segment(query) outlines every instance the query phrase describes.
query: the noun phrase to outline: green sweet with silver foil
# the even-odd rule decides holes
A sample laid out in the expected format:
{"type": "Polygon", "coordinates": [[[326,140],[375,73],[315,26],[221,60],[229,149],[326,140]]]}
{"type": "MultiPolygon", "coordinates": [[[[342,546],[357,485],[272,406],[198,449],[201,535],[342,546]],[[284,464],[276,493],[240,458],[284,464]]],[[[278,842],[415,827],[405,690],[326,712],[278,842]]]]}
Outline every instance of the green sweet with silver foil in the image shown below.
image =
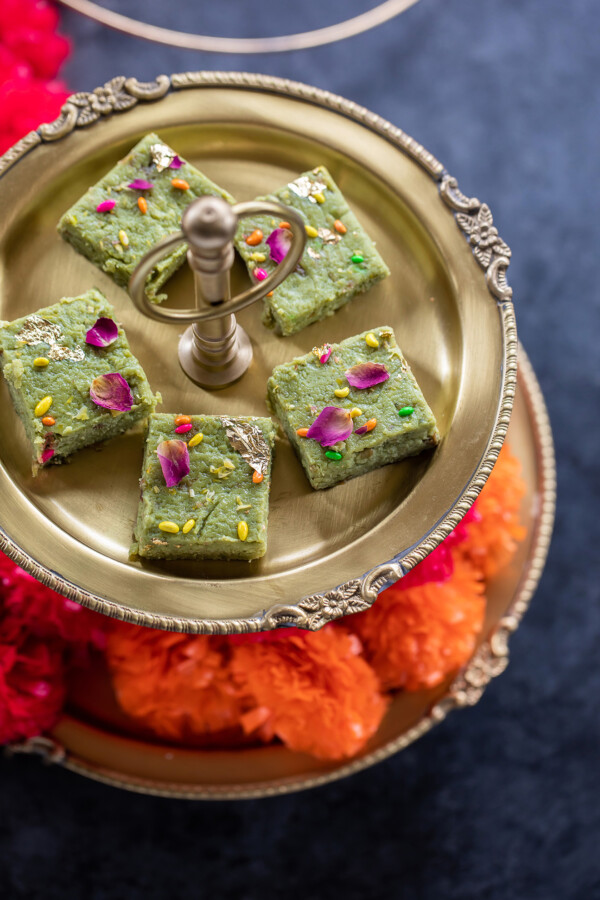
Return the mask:
{"type": "Polygon", "coordinates": [[[79,297],[62,299],[57,303],[0,327],[0,365],[16,410],[23,424],[34,453],[34,473],[44,464],[60,462],[79,449],[123,433],[152,412],[157,402],[141,366],[131,351],[124,330],[119,326],[116,339],[106,347],[99,347],[86,343],[86,335],[100,317],[115,320],[115,310],[99,291],[91,290],[79,297]],[[96,404],[89,395],[92,381],[108,373],[117,373],[125,380],[131,391],[133,404],[129,410],[108,409],[96,404]],[[49,397],[51,402],[43,415],[35,413],[39,403],[49,397]],[[44,424],[43,419],[53,419],[53,424],[44,424]]]}
{"type": "MultiPolygon", "coordinates": [[[[206,195],[219,196],[232,203],[232,197],[188,162],[184,161],[155,133],[146,136],[111,170],[63,215],[58,225],[59,232],[76,250],[113,278],[118,285],[126,288],[132,273],[145,254],[164,237],[179,230],[183,212],[194,199],[206,195]],[[152,188],[140,189],[128,187],[135,182],[150,184],[152,188]],[[98,207],[113,201],[115,206],[109,211],[98,211],[98,207]],[[146,201],[147,209],[144,214],[137,203],[140,196],[146,201]],[[174,180],[187,183],[188,189],[172,186],[174,180]],[[177,169],[170,166],[176,157],[182,163],[177,169]]],[[[183,242],[163,258],[154,268],[147,280],[146,293],[153,302],[160,302],[166,295],[156,294],[160,288],[182,264],[186,257],[187,245],[183,242]]]]}
{"type": "MultiPolygon", "coordinates": [[[[389,270],[325,167],[321,166],[305,173],[272,194],[256,199],[280,202],[291,207],[301,215],[307,227],[307,243],[298,267],[274,292],[272,297],[265,298],[263,323],[283,335],[289,335],[331,315],[355,296],[366,291],[389,274],[389,270]]],[[[236,246],[254,280],[263,273],[270,274],[278,263],[272,260],[268,238],[280,223],[269,216],[257,216],[242,223],[236,236],[236,246]],[[258,228],[264,237],[259,244],[248,244],[246,240],[258,228]]]]}
{"type": "Polygon", "coordinates": [[[268,401],[300,460],[313,489],[322,489],[416,454],[439,443],[439,434],[434,416],[396,342],[392,328],[382,326],[332,345],[327,345],[275,368],[268,382],[268,401]],[[347,439],[335,444],[323,446],[317,439],[298,435],[297,430],[309,429],[327,407],[335,407],[353,415],[352,430],[347,439]],[[350,385],[347,374],[352,368],[373,362],[379,367],[384,366],[388,379],[361,390],[350,385]],[[371,430],[365,430],[374,419],[376,423],[371,430]],[[366,338],[379,346],[369,346],[366,338]]]}
{"type": "Polygon", "coordinates": [[[150,417],[141,482],[141,497],[131,555],[146,558],[173,559],[211,559],[252,560],[263,556],[266,551],[271,467],[276,428],[270,418],[198,415],[188,416],[192,428],[184,433],[176,433],[175,415],[160,413],[150,417]],[[189,472],[174,486],[168,488],[157,450],[165,441],[184,440],[188,444],[189,472]],[[238,529],[241,522],[247,526],[247,535],[243,540],[238,529]],[[178,528],[174,533],[160,527],[161,523],[178,528]],[[254,474],[260,468],[261,483],[254,483],[254,474]],[[202,433],[202,439],[196,443],[193,438],[202,433]]]}

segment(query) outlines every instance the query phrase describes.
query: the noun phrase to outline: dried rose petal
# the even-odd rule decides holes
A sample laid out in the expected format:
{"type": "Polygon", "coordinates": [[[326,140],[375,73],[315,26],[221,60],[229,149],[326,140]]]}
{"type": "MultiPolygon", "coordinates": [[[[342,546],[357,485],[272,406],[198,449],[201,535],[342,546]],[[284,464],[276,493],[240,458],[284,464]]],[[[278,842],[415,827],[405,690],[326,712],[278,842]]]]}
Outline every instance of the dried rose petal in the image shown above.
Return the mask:
{"type": "Polygon", "coordinates": [[[110,317],[99,317],[86,334],[86,343],[94,346],[103,348],[108,346],[114,342],[118,336],[118,326],[110,317]]]}
{"type": "Polygon", "coordinates": [[[50,447],[46,447],[42,452],[39,459],[40,463],[44,464],[48,462],[55,454],[55,450],[50,447]]]}
{"type": "Polygon", "coordinates": [[[353,387],[361,390],[372,387],[389,379],[389,374],[385,365],[379,363],[365,362],[351,367],[345,374],[349,384],[353,387]]]}
{"type": "Polygon", "coordinates": [[[90,385],[90,397],[95,404],[103,408],[121,411],[121,412],[128,411],[133,407],[133,397],[130,386],[124,378],[118,373],[109,373],[95,378],[90,385]]]}
{"type": "Polygon", "coordinates": [[[146,180],[140,179],[136,179],[127,186],[132,190],[141,190],[141,191],[153,189],[154,185],[150,182],[146,180]]]}
{"type": "Polygon", "coordinates": [[[266,243],[269,247],[271,259],[277,264],[281,263],[287,254],[292,242],[293,236],[291,230],[287,228],[276,228],[266,239],[266,243]]]}
{"type": "Polygon", "coordinates": [[[325,345],[323,354],[320,356],[319,360],[320,364],[325,365],[328,361],[331,355],[332,351],[332,347],[329,345],[325,345]]]}
{"type": "Polygon", "coordinates": [[[162,441],[158,446],[156,452],[158,456],[167,487],[172,487],[178,484],[185,476],[189,474],[190,468],[189,452],[186,442],[178,439],[162,441]]]}
{"type": "Polygon", "coordinates": [[[116,200],[112,199],[108,199],[98,204],[96,208],[96,212],[100,213],[111,212],[116,205],[116,200]]]}
{"type": "Polygon", "coordinates": [[[177,154],[173,159],[170,164],[170,168],[174,169],[178,169],[181,168],[184,163],[183,162],[177,154]]]}
{"type": "Polygon", "coordinates": [[[355,429],[354,433],[358,435],[366,434],[369,430],[366,424],[355,429]]]}
{"type": "Polygon", "coordinates": [[[324,447],[333,445],[348,438],[352,432],[353,428],[353,421],[349,411],[336,407],[325,407],[310,427],[306,436],[307,438],[316,440],[324,447]]]}

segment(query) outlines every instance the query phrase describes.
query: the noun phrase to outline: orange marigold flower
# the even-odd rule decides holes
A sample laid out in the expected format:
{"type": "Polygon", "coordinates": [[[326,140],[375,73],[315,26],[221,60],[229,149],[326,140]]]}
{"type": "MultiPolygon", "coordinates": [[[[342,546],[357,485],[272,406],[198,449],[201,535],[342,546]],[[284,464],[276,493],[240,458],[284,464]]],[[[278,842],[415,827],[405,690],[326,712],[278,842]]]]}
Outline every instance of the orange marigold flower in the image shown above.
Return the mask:
{"type": "Polygon", "coordinates": [[[193,741],[206,735],[236,729],[242,737],[240,717],[242,710],[239,694],[233,682],[225,659],[222,639],[199,635],[188,635],[117,623],[109,633],[106,654],[117,699],[124,711],[157,734],[171,740],[193,741]]]}
{"type": "Polygon", "coordinates": [[[239,684],[259,708],[270,711],[270,724],[274,733],[292,750],[308,753],[323,759],[338,759],[355,755],[377,730],[388,702],[381,694],[377,677],[361,655],[360,641],[344,629],[329,626],[319,632],[292,635],[282,640],[233,645],[231,666],[239,684]]]}
{"type": "Polygon", "coordinates": [[[483,574],[486,579],[491,577],[507,564],[517,549],[517,544],[525,538],[526,530],[519,522],[521,504],[526,488],[521,472],[521,463],[511,452],[509,447],[505,444],[492,471],[475,505],[478,514],[468,526],[469,540],[459,547],[459,552],[473,563],[483,574]]]}
{"type": "Polygon", "coordinates": [[[383,592],[372,607],[348,620],[363,642],[367,659],[379,677],[385,689],[402,688],[409,691],[431,688],[443,681],[445,677],[465,664],[472,654],[484,620],[485,602],[483,583],[474,567],[455,552],[453,576],[445,581],[427,583],[407,588],[402,588],[402,580],[383,592]]]}

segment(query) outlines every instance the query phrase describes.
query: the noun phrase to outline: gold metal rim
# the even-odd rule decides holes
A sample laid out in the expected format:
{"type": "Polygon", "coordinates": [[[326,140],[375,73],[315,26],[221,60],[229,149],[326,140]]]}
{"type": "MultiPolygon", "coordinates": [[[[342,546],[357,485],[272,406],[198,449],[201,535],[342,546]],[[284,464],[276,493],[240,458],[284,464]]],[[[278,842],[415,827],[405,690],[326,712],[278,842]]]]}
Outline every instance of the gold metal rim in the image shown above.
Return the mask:
{"type": "Polygon", "coordinates": [[[303,84],[265,76],[233,72],[194,72],[158,77],[154,82],[143,83],[120,76],[92,92],[73,95],[64,105],[58,119],[32,132],[0,158],[0,177],[32,150],[46,142],[58,140],[109,115],[130,109],[142,101],[158,101],[171,90],[214,88],[229,88],[263,92],[296,99],[331,110],[358,123],[386,140],[419,164],[438,186],[441,199],[454,213],[457,224],[471,245],[476,261],[485,272],[486,283],[497,304],[504,341],[501,391],[499,396],[496,420],[484,454],[474,474],[450,510],[429,534],[408,552],[376,566],[362,576],[289,605],[276,604],[259,615],[236,619],[193,619],[155,614],[114,603],[81,588],[37,562],[20,548],[5,532],[0,531],[0,548],[40,581],[79,603],[113,617],[168,630],[201,633],[235,633],[270,629],[289,624],[314,630],[341,616],[364,609],[372,605],[381,589],[397,580],[419,562],[445,538],[467,512],[489,476],[506,435],[516,386],[517,360],[517,340],[511,290],[505,279],[511,252],[498,235],[488,207],[476,198],[470,198],[460,192],[455,179],[448,175],[439,161],[405,133],[380,117],[344,98],[303,84]]]}
{"type": "Polygon", "coordinates": [[[83,759],[69,755],[69,751],[51,738],[34,739],[13,749],[20,751],[40,753],[46,760],[58,762],[76,773],[105,784],[138,793],[186,800],[223,800],[260,798],[279,795],[316,787],[354,774],[388,758],[411,744],[441,722],[453,710],[473,705],[481,698],[489,682],[505,670],[509,653],[508,639],[520,624],[538,584],[547,558],[554,522],[556,499],[556,472],[552,432],[543,396],[532,367],[524,349],[519,347],[519,388],[523,394],[529,414],[538,467],[537,489],[540,497],[540,505],[530,551],[512,602],[504,617],[480,647],[466,668],[453,682],[445,695],[410,729],[372,753],[329,772],[310,777],[295,776],[277,781],[232,787],[197,787],[193,785],[177,785],[119,773],[89,763],[83,759]]]}
{"type": "Polygon", "coordinates": [[[57,0],[63,5],[111,29],[146,40],[180,48],[206,52],[235,54],[242,53],[250,54],[283,52],[310,48],[325,45],[358,35],[391,20],[418,2],[418,0],[386,0],[375,7],[357,16],[329,26],[302,33],[270,37],[248,38],[228,38],[182,32],[152,25],[104,8],[91,0],[57,0]]]}

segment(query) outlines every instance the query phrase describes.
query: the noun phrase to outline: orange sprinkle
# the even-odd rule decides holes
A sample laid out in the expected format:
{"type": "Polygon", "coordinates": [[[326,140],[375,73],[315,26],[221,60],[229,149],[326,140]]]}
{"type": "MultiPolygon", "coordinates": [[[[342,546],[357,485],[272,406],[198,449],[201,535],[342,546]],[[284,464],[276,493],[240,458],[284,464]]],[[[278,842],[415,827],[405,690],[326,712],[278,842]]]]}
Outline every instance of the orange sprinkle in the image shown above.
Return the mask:
{"type": "Polygon", "coordinates": [[[177,178],[173,178],[171,182],[172,186],[177,189],[184,190],[189,190],[189,184],[185,180],[177,178]]]}
{"type": "Polygon", "coordinates": [[[337,232],[341,234],[345,234],[347,232],[347,228],[341,220],[337,219],[334,223],[334,227],[337,232]]]}
{"type": "Polygon", "coordinates": [[[300,437],[306,437],[308,433],[309,429],[307,428],[299,428],[296,430],[296,434],[300,437]]]}
{"type": "Polygon", "coordinates": [[[252,480],[254,484],[259,484],[263,481],[264,477],[260,472],[254,471],[253,473],[252,480]]]}
{"type": "Polygon", "coordinates": [[[191,424],[191,417],[186,415],[177,415],[174,420],[175,426],[178,426],[187,424],[191,424]]]}
{"type": "Polygon", "coordinates": [[[263,238],[263,232],[259,229],[255,229],[252,233],[245,238],[246,244],[250,246],[256,246],[262,242],[263,238]]]}
{"type": "Polygon", "coordinates": [[[371,418],[373,419],[368,420],[365,425],[367,432],[369,432],[375,428],[377,424],[377,419],[375,418],[371,418]]]}
{"type": "Polygon", "coordinates": [[[146,214],[147,213],[148,205],[146,199],[142,196],[140,196],[137,201],[137,204],[139,209],[142,214],[146,214]]]}
{"type": "Polygon", "coordinates": [[[291,229],[290,223],[286,221],[283,221],[279,222],[279,228],[291,229]]]}
{"type": "Polygon", "coordinates": [[[274,293],[273,289],[272,291],[268,292],[266,296],[268,297],[272,297],[274,293]]]}
{"type": "Polygon", "coordinates": [[[55,423],[55,419],[51,416],[46,416],[41,419],[43,425],[49,426],[53,426],[55,423]]]}

